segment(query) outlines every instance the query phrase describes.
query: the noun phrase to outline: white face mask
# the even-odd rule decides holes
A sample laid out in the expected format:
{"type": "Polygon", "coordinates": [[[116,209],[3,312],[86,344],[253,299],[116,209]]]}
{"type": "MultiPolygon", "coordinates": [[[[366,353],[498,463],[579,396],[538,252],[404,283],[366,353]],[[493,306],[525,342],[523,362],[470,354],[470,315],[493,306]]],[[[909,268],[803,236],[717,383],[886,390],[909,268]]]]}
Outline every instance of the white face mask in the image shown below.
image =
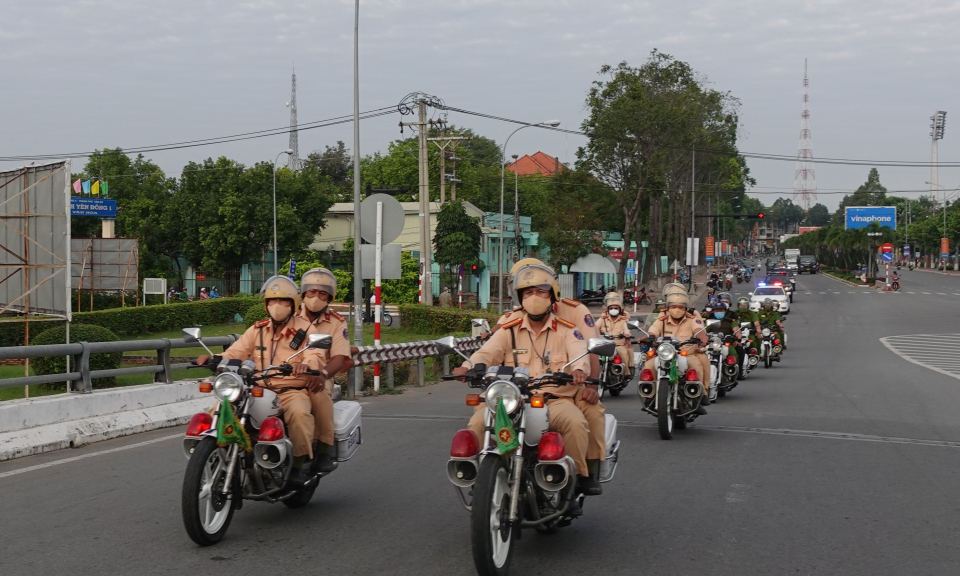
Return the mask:
{"type": "Polygon", "coordinates": [[[271,302],[266,306],[268,314],[273,321],[278,322],[282,322],[288,319],[292,311],[292,307],[289,302],[278,300],[276,300],[271,302]]]}
{"type": "Polygon", "coordinates": [[[610,316],[615,317],[619,315],[620,311],[619,309],[610,309],[608,312],[610,316]]]}
{"type": "Polygon", "coordinates": [[[527,313],[534,316],[542,315],[548,311],[552,303],[551,298],[534,295],[532,295],[523,299],[522,306],[527,313]]]}

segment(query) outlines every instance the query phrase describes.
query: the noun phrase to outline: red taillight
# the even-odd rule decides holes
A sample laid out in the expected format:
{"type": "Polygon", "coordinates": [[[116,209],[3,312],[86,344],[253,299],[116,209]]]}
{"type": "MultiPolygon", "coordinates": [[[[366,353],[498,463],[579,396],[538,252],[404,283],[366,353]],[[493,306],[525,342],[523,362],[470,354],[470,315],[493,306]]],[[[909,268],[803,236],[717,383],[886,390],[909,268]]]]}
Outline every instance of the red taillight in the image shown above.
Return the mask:
{"type": "Polygon", "coordinates": [[[212,423],[212,416],[205,412],[194,414],[190,421],[186,432],[186,436],[194,437],[198,437],[203,433],[211,429],[212,423]]]}
{"type": "Polygon", "coordinates": [[[725,360],[726,364],[731,365],[737,364],[736,363],[736,357],[732,356],[728,356],[725,360]]]}
{"type": "Polygon", "coordinates": [[[650,382],[654,381],[654,375],[652,369],[645,368],[641,370],[639,378],[641,380],[639,381],[650,382]]]}
{"type": "Polygon", "coordinates": [[[750,354],[753,355],[757,355],[758,353],[757,349],[753,348],[750,349],[750,354]]]}
{"type": "Polygon", "coordinates": [[[779,345],[780,344],[780,340],[778,339],[774,339],[774,343],[775,345],[779,345]]]}
{"type": "Polygon", "coordinates": [[[685,377],[686,381],[698,381],[699,377],[697,371],[694,369],[687,369],[685,377]]]}
{"type": "Polygon", "coordinates": [[[479,442],[475,433],[468,429],[464,429],[458,431],[454,437],[451,448],[450,455],[455,458],[467,458],[475,456],[479,453],[479,442]]]}
{"type": "Polygon", "coordinates": [[[621,364],[624,362],[623,361],[620,355],[615,355],[612,362],[614,363],[612,364],[621,364]]]}
{"type": "Polygon", "coordinates": [[[565,446],[561,434],[554,432],[547,432],[542,435],[538,449],[538,459],[541,461],[556,461],[562,459],[565,455],[565,446]]]}
{"type": "Polygon", "coordinates": [[[273,417],[269,417],[264,420],[259,430],[258,437],[258,441],[263,442],[274,442],[283,439],[285,434],[283,423],[279,418],[273,417]]]}

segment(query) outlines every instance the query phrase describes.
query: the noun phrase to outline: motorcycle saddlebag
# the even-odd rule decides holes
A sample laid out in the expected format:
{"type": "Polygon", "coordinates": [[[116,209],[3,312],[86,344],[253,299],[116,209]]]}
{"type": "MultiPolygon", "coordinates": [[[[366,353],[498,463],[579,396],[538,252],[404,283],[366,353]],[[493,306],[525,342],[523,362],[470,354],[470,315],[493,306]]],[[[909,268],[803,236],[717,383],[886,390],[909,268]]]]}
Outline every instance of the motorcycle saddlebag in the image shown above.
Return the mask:
{"type": "Polygon", "coordinates": [[[361,407],[359,403],[354,401],[339,401],[334,404],[334,438],[336,450],[336,461],[348,461],[355,453],[362,442],[361,423],[361,407]]]}

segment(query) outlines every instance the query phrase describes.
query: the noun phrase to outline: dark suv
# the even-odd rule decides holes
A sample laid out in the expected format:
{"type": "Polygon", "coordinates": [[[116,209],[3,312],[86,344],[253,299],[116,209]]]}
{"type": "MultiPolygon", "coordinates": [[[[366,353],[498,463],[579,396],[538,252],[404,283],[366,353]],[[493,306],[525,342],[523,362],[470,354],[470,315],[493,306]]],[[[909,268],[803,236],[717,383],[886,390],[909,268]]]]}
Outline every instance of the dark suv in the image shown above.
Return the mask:
{"type": "Polygon", "coordinates": [[[807,272],[811,274],[816,274],[818,270],[818,265],[814,256],[807,256],[801,255],[799,258],[798,274],[803,274],[801,273],[807,272]]]}

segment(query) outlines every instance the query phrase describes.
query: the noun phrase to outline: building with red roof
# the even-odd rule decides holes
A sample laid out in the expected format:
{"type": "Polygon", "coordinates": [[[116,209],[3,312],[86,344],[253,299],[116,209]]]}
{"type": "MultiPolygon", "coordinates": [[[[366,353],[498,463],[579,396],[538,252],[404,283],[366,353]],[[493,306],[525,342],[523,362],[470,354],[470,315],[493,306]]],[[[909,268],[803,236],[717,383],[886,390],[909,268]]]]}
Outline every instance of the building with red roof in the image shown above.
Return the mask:
{"type": "Polygon", "coordinates": [[[517,161],[506,166],[506,170],[513,172],[521,176],[529,176],[533,175],[552,176],[562,170],[567,168],[559,159],[539,151],[532,155],[525,155],[517,159],[517,161]]]}

